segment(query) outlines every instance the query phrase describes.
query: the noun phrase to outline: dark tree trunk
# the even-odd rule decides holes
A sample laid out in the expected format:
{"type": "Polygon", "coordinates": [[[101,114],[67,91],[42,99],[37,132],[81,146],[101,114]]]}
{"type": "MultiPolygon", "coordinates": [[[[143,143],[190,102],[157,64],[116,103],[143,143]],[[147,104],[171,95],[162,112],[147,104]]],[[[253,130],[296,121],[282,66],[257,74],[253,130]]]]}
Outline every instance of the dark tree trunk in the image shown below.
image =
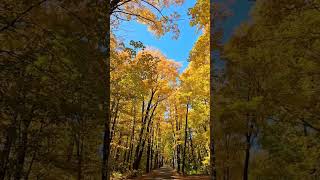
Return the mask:
{"type": "Polygon", "coordinates": [[[110,114],[111,116],[110,109],[110,16],[111,12],[110,7],[110,1],[104,1],[103,5],[105,10],[104,13],[103,19],[105,20],[104,25],[104,30],[105,32],[101,34],[101,38],[105,47],[105,56],[106,54],[105,63],[102,59],[104,81],[106,89],[105,92],[105,98],[103,99],[103,103],[105,115],[104,120],[105,118],[104,127],[104,133],[102,155],[101,180],[109,180],[110,176],[110,173],[108,165],[109,164],[110,144],[110,114]]]}
{"type": "Polygon", "coordinates": [[[150,171],[150,161],[151,157],[150,159],[151,153],[151,145],[150,138],[148,138],[147,154],[147,156],[146,169],[146,173],[149,173],[150,171]]]}
{"type": "Polygon", "coordinates": [[[195,165],[194,170],[197,170],[198,166],[197,168],[197,163],[196,156],[194,150],[195,152],[194,148],[192,135],[192,131],[190,127],[189,131],[190,141],[190,146],[191,152],[192,160],[194,164],[195,165]]]}
{"type": "MultiPolygon", "coordinates": [[[[175,130],[174,126],[174,122],[172,119],[171,124],[172,131],[173,137],[173,143],[175,147],[177,146],[176,139],[175,130]]],[[[173,151],[172,162],[172,166],[175,170],[175,162],[176,150],[173,151]]],[[[171,114],[171,110],[170,113],[171,114]]],[[[171,117],[171,115],[169,116],[171,117]]]]}
{"type": "Polygon", "coordinates": [[[214,65],[215,67],[214,49],[216,45],[214,44],[215,42],[215,37],[214,35],[216,30],[215,25],[215,15],[216,13],[214,9],[214,0],[211,0],[210,3],[210,172],[211,180],[216,180],[217,178],[216,165],[216,160],[214,131],[214,94],[215,90],[214,85],[215,87],[214,78],[215,74],[214,65]]]}
{"type": "Polygon", "coordinates": [[[37,154],[37,149],[35,149],[32,155],[30,164],[29,165],[28,169],[25,174],[24,179],[24,180],[28,180],[29,178],[30,173],[35,159],[37,154]]]}
{"type": "MultiPolygon", "coordinates": [[[[247,132],[245,136],[246,137],[246,141],[245,158],[244,163],[243,176],[243,180],[248,180],[249,167],[250,159],[251,140],[253,131],[253,123],[251,119],[250,120],[250,115],[248,112],[247,117],[247,132]]],[[[249,102],[250,98],[248,95],[248,100],[249,102]]]]}
{"type": "MultiPolygon", "coordinates": [[[[181,165],[180,151],[180,147],[181,147],[179,143],[177,143],[176,150],[177,168],[177,172],[180,173],[181,169],[180,165],[181,165]]],[[[180,126],[178,114],[176,105],[175,107],[175,111],[176,127],[176,132],[179,132],[180,130],[180,126]]],[[[177,141],[179,142],[180,140],[178,137],[177,141]]]]}
{"type": "Polygon", "coordinates": [[[185,131],[184,146],[183,152],[182,167],[182,173],[185,174],[186,158],[186,153],[188,138],[188,120],[189,104],[189,99],[186,106],[186,110],[185,125],[185,131]]]}
{"type": "Polygon", "coordinates": [[[11,152],[12,145],[15,142],[17,133],[16,124],[16,119],[8,129],[7,132],[6,142],[5,140],[4,148],[1,153],[0,156],[0,180],[4,180],[6,175],[8,161],[9,161],[10,152],[11,152]]]}
{"type": "Polygon", "coordinates": [[[82,152],[83,150],[83,141],[81,140],[81,136],[77,135],[80,137],[78,137],[79,139],[77,141],[77,162],[78,160],[77,165],[77,178],[78,180],[82,180],[83,178],[82,179],[82,174],[83,158],[82,152]]]}
{"type": "MultiPolygon", "coordinates": [[[[141,148],[137,149],[138,153],[135,160],[133,165],[133,169],[138,170],[139,168],[140,163],[143,153],[146,141],[147,141],[148,136],[150,132],[150,126],[152,123],[153,118],[155,110],[156,110],[158,104],[156,103],[153,108],[150,117],[149,117],[148,113],[149,111],[146,112],[146,117],[145,122],[148,121],[147,126],[147,128],[145,137],[144,139],[141,135],[141,138],[140,143],[142,140],[142,143],[141,148]]],[[[150,105],[151,107],[151,103],[152,99],[151,97],[150,105]]],[[[146,108],[149,109],[150,111],[150,108],[146,108]]],[[[138,146],[137,148],[139,147],[139,143],[138,146]]],[[[153,98],[153,95],[152,96],[153,98]]]]}
{"type": "Polygon", "coordinates": [[[153,161],[154,149],[153,151],[154,143],[154,133],[152,130],[151,144],[150,155],[151,153],[150,158],[150,170],[154,169],[153,168],[153,161]]]}
{"type": "Polygon", "coordinates": [[[143,140],[144,130],[148,120],[149,119],[149,121],[147,127],[148,129],[151,118],[149,118],[149,116],[150,111],[152,102],[155,92],[153,90],[151,93],[151,96],[148,103],[145,114],[144,113],[144,101],[143,99],[142,108],[142,119],[140,132],[139,136],[139,140],[138,144],[136,148],[135,155],[135,159],[133,165],[133,169],[138,170],[139,166],[142,156],[143,151],[144,149],[145,141],[143,140]]]}
{"type": "Polygon", "coordinates": [[[20,180],[22,178],[24,166],[26,153],[27,150],[28,136],[26,128],[22,133],[21,142],[18,149],[17,155],[17,159],[16,170],[14,179],[16,180],[20,180]]]}
{"type": "Polygon", "coordinates": [[[250,151],[251,145],[250,143],[251,135],[247,134],[249,135],[246,135],[246,145],[245,156],[244,169],[243,176],[243,180],[248,180],[249,167],[250,155],[250,151]]]}
{"type": "Polygon", "coordinates": [[[22,130],[21,138],[19,142],[19,145],[16,158],[16,169],[14,177],[15,180],[20,180],[22,177],[24,173],[24,167],[26,155],[28,148],[28,132],[32,117],[33,111],[32,109],[28,118],[27,116],[27,119],[24,119],[21,121],[22,125],[22,129],[20,128],[21,132],[22,130]]]}
{"type": "Polygon", "coordinates": [[[120,100],[118,100],[118,102],[116,104],[113,120],[111,129],[110,142],[112,142],[112,140],[115,134],[115,130],[118,116],[120,100]]]}

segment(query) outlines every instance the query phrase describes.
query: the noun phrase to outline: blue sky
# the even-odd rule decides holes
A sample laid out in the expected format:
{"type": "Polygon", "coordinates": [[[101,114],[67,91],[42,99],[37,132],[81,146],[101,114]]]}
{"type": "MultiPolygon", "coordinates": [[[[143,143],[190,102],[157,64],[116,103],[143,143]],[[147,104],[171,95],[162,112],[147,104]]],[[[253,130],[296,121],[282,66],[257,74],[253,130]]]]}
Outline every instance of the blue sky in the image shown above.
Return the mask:
{"type": "MultiPolygon", "coordinates": [[[[188,9],[194,6],[196,0],[185,0],[185,3],[181,6],[173,6],[165,12],[166,14],[171,13],[175,11],[181,15],[180,19],[183,19],[177,22],[179,26],[180,32],[180,37],[176,40],[171,38],[173,34],[169,33],[158,39],[152,33],[148,31],[146,26],[138,23],[134,21],[127,22],[123,22],[118,29],[114,32],[119,39],[127,43],[131,40],[137,41],[141,41],[146,46],[153,47],[160,50],[167,58],[172,59],[182,64],[180,71],[181,72],[187,67],[188,63],[188,59],[189,53],[193,46],[196,41],[201,33],[197,31],[196,27],[191,27],[189,24],[189,16],[187,15],[188,9]]],[[[237,26],[243,20],[247,19],[249,10],[252,3],[247,0],[239,0],[231,7],[234,15],[228,19],[225,23],[225,30],[224,41],[228,39],[232,33],[235,26],[237,26]]]]}
{"type": "Polygon", "coordinates": [[[167,56],[167,58],[172,59],[181,63],[182,64],[181,71],[186,68],[188,63],[187,61],[189,54],[189,52],[192,48],[200,33],[197,32],[196,28],[189,25],[189,18],[187,14],[189,8],[194,7],[195,0],[188,0],[181,6],[173,6],[168,9],[168,13],[176,11],[180,14],[182,20],[177,21],[180,31],[180,37],[176,40],[171,38],[173,34],[169,33],[158,39],[152,33],[148,31],[146,26],[133,21],[127,22],[122,22],[120,28],[115,32],[118,37],[128,43],[130,40],[139,41],[143,42],[145,46],[150,46],[160,50],[163,54],[167,56]]]}
{"type": "Polygon", "coordinates": [[[224,23],[224,36],[223,40],[224,42],[227,41],[232,34],[235,29],[241,22],[245,21],[249,18],[250,12],[250,10],[254,2],[250,0],[238,0],[230,6],[233,15],[229,17],[228,18],[224,23]]]}

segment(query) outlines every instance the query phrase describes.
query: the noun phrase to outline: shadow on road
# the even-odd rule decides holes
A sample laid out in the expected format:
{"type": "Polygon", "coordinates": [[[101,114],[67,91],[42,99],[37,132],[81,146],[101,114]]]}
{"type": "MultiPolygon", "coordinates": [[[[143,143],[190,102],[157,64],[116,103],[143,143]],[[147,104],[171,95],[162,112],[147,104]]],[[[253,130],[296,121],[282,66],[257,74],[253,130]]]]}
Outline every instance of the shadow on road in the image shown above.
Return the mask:
{"type": "Polygon", "coordinates": [[[209,180],[211,179],[207,176],[184,176],[180,175],[173,170],[173,169],[168,166],[165,166],[158,169],[154,170],[150,173],[142,176],[132,180],[197,180],[209,180]]]}

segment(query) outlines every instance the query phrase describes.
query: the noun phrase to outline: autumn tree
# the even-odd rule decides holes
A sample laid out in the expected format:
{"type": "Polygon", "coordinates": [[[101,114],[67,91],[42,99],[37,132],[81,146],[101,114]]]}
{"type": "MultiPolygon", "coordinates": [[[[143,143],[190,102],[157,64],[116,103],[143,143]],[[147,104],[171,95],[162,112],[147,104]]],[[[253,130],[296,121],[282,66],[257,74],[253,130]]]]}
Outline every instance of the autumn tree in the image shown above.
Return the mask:
{"type": "Polygon", "coordinates": [[[242,168],[242,179],[254,178],[265,179],[271,178],[310,179],[318,177],[318,166],[315,162],[320,158],[313,155],[318,153],[319,144],[316,137],[318,133],[317,126],[317,112],[313,107],[318,107],[319,99],[315,96],[318,86],[318,80],[314,79],[318,73],[317,68],[319,63],[315,62],[317,49],[318,37],[315,33],[318,29],[318,11],[316,2],[295,1],[290,3],[274,1],[258,1],[255,6],[252,17],[252,22],[242,24],[225,47],[225,58],[227,62],[225,87],[221,92],[224,99],[219,106],[224,109],[220,116],[221,120],[225,122],[227,126],[231,127],[229,133],[238,136],[238,141],[244,148],[237,159],[243,161],[238,167],[242,168]]]}

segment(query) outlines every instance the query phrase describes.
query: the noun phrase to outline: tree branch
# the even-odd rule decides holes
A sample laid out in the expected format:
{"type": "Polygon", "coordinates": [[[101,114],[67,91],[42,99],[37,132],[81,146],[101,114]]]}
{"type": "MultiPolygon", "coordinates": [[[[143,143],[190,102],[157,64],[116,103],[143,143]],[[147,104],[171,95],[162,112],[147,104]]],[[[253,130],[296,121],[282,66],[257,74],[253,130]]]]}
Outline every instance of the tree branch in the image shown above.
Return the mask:
{"type": "Polygon", "coordinates": [[[34,8],[39,6],[48,0],[43,0],[41,1],[40,1],[37,3],[31,6],[21,13],[13,20],[5,26],[0,29],[0,32],[4,31],[9,28],[14,26],[14,24],[20,20],[22,18],[29,12],[34,8]]]}
{"type": "Polygon", "coordinates": [[[136,16],[138,18],[144,19],[153,23],[155,23],[155,21],[148,18],[142,16],[138,14],[130,13],[132,12],[127,12],[119,10],[117,11],[113,11],[116,12],[121,13],[129,15],[136,16]]]}
{"type": "Polygon", "coordinates": [[[120,2],[120,0],[113,0],[111,3],[110,8],[111,6],[110,16],[114,11],[114,10],[123,5],[133,0],[127,0],[121,3],[120,2]],[[119,2],[120,4],[118,4],[119,2]]]}
{"type": "Polygon", "coordinates": [[[305,120],[302,120],[303,123],[307,126],[318,132],[320,132],[320,128],[316,127],[305,120]]]}
{"type": "Polygon", "coordinates": [[[167,17],[164,16],[161,10],[154,5],[150,3],[145,0],[140,0],[143,2],[151,6],[158,11],[161,16],[167,20],[168,20],[167,17]]]}

